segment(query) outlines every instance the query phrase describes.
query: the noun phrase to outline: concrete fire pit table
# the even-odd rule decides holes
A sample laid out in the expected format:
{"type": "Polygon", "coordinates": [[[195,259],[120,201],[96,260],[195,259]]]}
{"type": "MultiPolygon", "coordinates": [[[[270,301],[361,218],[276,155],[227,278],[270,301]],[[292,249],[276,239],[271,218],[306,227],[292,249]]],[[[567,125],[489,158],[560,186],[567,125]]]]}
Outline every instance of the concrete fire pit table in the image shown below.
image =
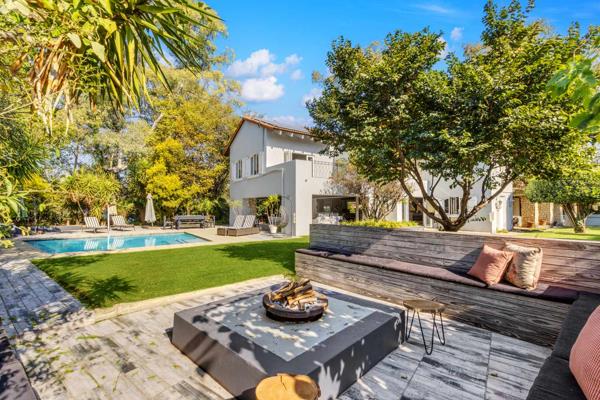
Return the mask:
{"type": "Polygon", "coordinates": [[[339,395],[378,362],[399,346],[404,330],[403,310],[329,290],[315,288],[329,298],[329,308],[319,321],[295,324],[275,321],[268,318],[262,304],[262,296],[276,287],[252,292],[178,312],[174,316],[172,343],[201,368],[207,372],[233,395],[242,399],[255,399],[255,388],[262,379],[281,373],[308,375],[319,385],[321,392],[320,399],[332,399],[339,395]]]}

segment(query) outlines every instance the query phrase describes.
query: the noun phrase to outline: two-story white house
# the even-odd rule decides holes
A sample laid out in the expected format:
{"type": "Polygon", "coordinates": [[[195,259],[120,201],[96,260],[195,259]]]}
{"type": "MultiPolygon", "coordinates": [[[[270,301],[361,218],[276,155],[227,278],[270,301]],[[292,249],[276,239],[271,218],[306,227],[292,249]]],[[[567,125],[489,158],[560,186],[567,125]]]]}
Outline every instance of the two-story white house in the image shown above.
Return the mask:
{"type": "Polygon", "coordinates": [[[232,204],[230,215],[230,223],[239,214],[254,214],[261,201],[268,196],[274,194],[281,196],[282,205],[287,215],[288,223],[283,232],[290,235],[308,235],[311,222],[328,216],[346,219],[355,217],[352,208],[356,198],[350,194],[332,192],[329,179],[335,169],[335,159],[320,153],[327,147],[318,141],[306,130],[289,127],[264,120],[245,116],[241,121],[237,129],[229,141],[226,152],[230,159],[230,197],[232,204]]]}
{"type": "MultiPolygon", "coordinates": [[[[227,144],[226,153],[230,159],[230,198],[232,202],[230,217],[231,224],[237,214],[255,214],[261,201],[273,193],[281,196],[283,207],[287,215],[288,223],[283,232],[289,235],[308,235],[311,222],[334,222],[356,218],[355,205],[357,200],[352,193],[333,193],[330,178],[335,168],[335,159],[321,153],[327,147],[312,136],[307,130],[290,127],[257,118],[245,116],[227,144]]],[[[476,215],[463,229],[472,231],[489,232],[512,229],[513,208],[513,190],[511,185],[476,215]]],[[[435,223],[420,212],[415,204],[404,200],[386,219],[394,221],[412,220],[430,228],[435,228],[435,223]]],[[[436,183],[434,195],[446,206],[447,214],[458,214],[460,188],[452,188],[446,181],[436,183]]],[[[436,178],[426,175],[425,187],[429,188],[436,178]]],[[[419,202],[418,189],[414,193],[419,202]]],[[[475,187],[474,194],[481,189],[475,187]]],[[[474,196],[472,202],[478,201],[474,196]]]]}

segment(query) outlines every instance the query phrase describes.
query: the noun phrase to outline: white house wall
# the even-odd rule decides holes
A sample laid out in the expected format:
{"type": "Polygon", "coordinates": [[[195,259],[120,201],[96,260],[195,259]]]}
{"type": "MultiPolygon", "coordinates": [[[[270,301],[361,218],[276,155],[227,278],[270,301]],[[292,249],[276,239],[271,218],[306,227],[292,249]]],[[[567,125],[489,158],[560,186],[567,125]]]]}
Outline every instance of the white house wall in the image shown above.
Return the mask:
{"type": "Polygon", "coordinates": [[[265,143],[266,149],[266,166],[268,167],[284,163],[285,159],[285,152],[287,151],[304,154],[312,156],[315,160],[331,162],[333,160],[327,156],[319,154],[326,146],[321,143],[311,140],[307,135],[302,138],[298,135],[285,132],[279,134],[278,131],[267,130],[265,143]]]}

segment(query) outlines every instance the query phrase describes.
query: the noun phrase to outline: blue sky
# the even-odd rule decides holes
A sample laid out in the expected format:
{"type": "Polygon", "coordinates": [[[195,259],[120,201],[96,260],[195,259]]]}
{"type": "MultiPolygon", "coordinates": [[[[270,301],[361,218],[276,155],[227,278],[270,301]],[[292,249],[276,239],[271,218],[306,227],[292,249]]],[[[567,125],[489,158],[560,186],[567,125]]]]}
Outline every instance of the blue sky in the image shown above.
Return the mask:
{"type": "MultiPolygon", "coordinates": [[[[311,71],[325,72],[324,61],[332,41],[341,35],[353,41],[364,45],[384,38],[387,33],[399,29],[405,31],[417,31],[428,25],[433,31],[441,31],[450,51],[460,52],[464,44],[477,42],[482,29],[481,18],[485,1],[388,1],[382,0],[348,1],[336,0],[258,1],[222,0],[209,3],[225,21],[228,31],[228,36],[216,40],[219,51],[231,50],[235,54],[234,63],[226,69],[226,74],[242,83],[242,96],[246,105],[243,110],[258,113],[280,122],[295,125],[307,125],[310,119],[302,102],[318,93],[318,87],[311,82],[311,71]]],[[[578,21],[584,30],[591,24],[600,25],[600,0],[561,1],[557,0],[538,0],[532,15],[536,18],[543,18],[558,32],[564,33],[572,21],[578,21]]]]}

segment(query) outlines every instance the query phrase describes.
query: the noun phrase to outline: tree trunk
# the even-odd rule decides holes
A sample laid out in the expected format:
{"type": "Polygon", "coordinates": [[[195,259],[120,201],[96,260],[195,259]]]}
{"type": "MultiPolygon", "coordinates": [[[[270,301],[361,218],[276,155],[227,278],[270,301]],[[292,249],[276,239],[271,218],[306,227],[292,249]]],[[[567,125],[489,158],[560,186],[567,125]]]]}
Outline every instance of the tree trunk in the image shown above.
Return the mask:
{"type": "Polygon", "coordinates": [[[573,226],[575,233],[584,233],[586,229],[585,224],[585,218],[581,218],[581,216],[579,212],[575,210],[575,206],[569,203],[567,204],[563,204],[564,209],[567,215],[573,226]]]}

